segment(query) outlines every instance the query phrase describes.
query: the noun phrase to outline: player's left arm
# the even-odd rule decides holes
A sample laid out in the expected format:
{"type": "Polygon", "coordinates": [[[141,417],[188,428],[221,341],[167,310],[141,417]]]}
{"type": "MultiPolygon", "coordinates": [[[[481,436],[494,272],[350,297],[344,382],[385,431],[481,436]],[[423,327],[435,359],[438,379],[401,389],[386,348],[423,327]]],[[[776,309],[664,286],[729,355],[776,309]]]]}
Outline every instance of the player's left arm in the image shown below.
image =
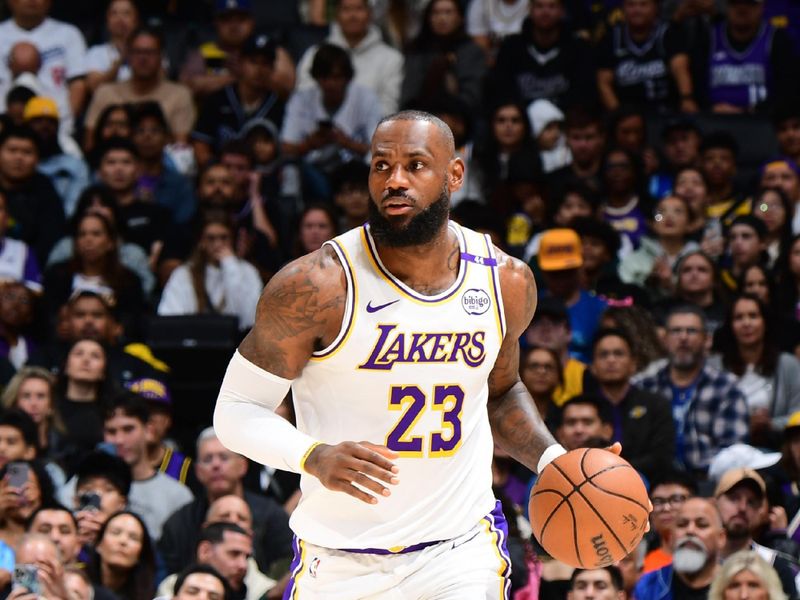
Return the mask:
{"type": "Polygon", "coordinates": [[[537,289],[533,274],[525,263],[498,250],[499,275],[507,327],[505,336],[494,366],[489,376],[488,412],[495,442],[515,459],[529,468],[538,472],[538,465],[543,453],[551,446],[559,447],[542,420],[530,394],[520,379],[519,370],[520,352],[518,339],[528,326],[534,314],[537,302],[537,289]]]}

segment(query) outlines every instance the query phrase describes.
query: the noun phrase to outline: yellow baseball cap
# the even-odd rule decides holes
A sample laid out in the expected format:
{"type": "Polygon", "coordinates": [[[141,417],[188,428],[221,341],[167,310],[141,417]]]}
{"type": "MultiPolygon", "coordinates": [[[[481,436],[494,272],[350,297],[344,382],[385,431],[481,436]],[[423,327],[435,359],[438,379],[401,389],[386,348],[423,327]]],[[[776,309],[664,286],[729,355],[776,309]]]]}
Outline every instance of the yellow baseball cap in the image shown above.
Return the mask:
{"type": "Polygon", "coordinates": [[[25,106],[23,117],[26,122],[34,118],[47,117],[59,120],[60,118],[58,108],[56,103],[53,99],[46,97],[38,96],[30,99],[25,106]]]}
{"type": "Polygon", "coordinates": [[[581,242],[579,236],[573,229],[563,228],[546,230],[541,236],[538,260],[540,268],[544,271],[550,271],[572,269],[580,267],[583,263],[581,242]]]}
{"type": "Polygon", "coordinates": [[[793,428],[800,427],[800,411],[795,411],[797,412],[792,413],[789,418],[785,426],[785,430],[791,429],[793,428]]]}

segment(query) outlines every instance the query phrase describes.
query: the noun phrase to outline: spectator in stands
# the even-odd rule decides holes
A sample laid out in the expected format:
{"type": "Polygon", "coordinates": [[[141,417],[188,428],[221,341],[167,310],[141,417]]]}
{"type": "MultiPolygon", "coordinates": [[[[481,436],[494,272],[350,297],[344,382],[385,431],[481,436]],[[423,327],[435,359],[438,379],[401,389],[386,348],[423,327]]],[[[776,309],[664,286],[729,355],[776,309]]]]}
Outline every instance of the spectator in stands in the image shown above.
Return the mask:
{"type": "Polygon", "coordinates": [[[539,99],[531,103],[527,110],[531,125],[532,135],[539,149],[539,158],[542,170],[545,174],[552,172],[570,164],[572,159],[563,131],[564,113],[548,99],[539,99]]]}
{"type": "Polygon", "coordinates": [[[624,257],[619,266],[619,273],[621,281],[645,287],[653,301],[673,294],[675,284],[674,269],[679,260],[689,253],[699,249],[698,243],[687,239],[690,216],[689,206],[685,199],[675,195],[664,196],[656,205],[652,225],[653,236],[646,235],[642,237],[639,248],[624,257]]]}
{"type": "Polygon", "coordinates": [[[177,449],[174,441],[166,439],[173,422],[172,400],[169,391],[163,382],[150,378],[143,378],[132,382],[125,387],[145,399],[147,403],[149,418],[146,430],[147,436],[147,459],[160,472],[193,489],[192,484],[199,486],[191,468],[191,459],[177,449]]]}
{"type": "Polygon", "coordinates": [[[766,264],[767,260],[766,247],[766,240],[767,230],[763,221],[750,214],[735,216],[727,233],[727,253],[730,257],[730,263],[721,269],[720,275],[721,281],[725,288],[732,292],[736,292],[738,279],[746,268],[754,264],[766,264]]]}
{"type": "Polygon", "coordinates": [[[89,154],[90,164],[94,170],[97,166],[99,159],[96,155],[96,150],[103,147],[108,140],[117,138],[130,139],[132,132],[133,108],[131,104],[123,103],[121,104],[110,104],[101,111],[98,117],[96,127],[91,138],[87,137],[84,142],[84,148],[89,154]]]}
{"type": "Polygon", "coordinates": [[[9,281],[0,284],[0,357],[7,359],[17,370],[23,367],[29,357],[35,350],[36,344],[31,334],[31,329],[36,311],[37,296],[21,282],[9,281]]]}
{"type": "Polygon", "coordinates": [[[0,451],[0,467],[4,467],[11,462],[23,460],[30,461],[36,459],[37,447],[36,427],[31,418],[25,413],[17,409],[10,409],[0,414],[0,433],[4,442],[3,447],[0,451]]]}
{"type": "Polygon", "coordinates": [[[583,384],[586,365],[569,354],[569,347],[572,336],[569,313],[563,301],[546,295],[538,301],[536,318],[532,320],[524,335],[525,345],[532,346],[542,346],[551,350],[557,354],[562,371],[559,378],[561,382],[554,392],[553,399],[556,406],[561,406],[566,400],[583,392],[583,384]]]}
{"type": "Polygon", "coordinates": [[[733,374],[716,369],[706,362],[706,348],[709,337],[704,314],[700,308],[689,304],[673,308],[667,316],[665,343],[668,357],[667,364],[655,363],[653,368],[633,378],[632,383],[642,389],[659,394],[670,400],[676,434],[676,459],[693,473],[705,473],[713,456],[720,449],[745,440],[749,432],[747,404],[733,374]]]}
{"type": "Polygon", "coordinates": [[[273,89],[271,82],[277,51],[275,41],[266,34],[254,34],[244,44],[240,54],[237,80],[209,96],[203,105],[192,133],[192,140],[197,162],[201,165],[206,165],[227,141],[237,138],[249,122],[260,119],[268,119],[279,127],[284,119],[284,102],[273,89]]]}
{"type": "Polygon", "coordinates": [[[600,328],[607,328],[620,329],[626,333],[631,346],[636,372],[641,372],[653,362],[664,357],[664,351],[658,328],[650,311],[637,304],[610,306],[604,311],[600,323],[600,328]]]}
{"type": "Polygon", "coordinates": [[[180,172],[171,157],[165,150],[171,136],[168,123],[158,103],[154,102],[145,102],[136,106],[132,123],[132,140],[137,149],[140,160],[140,170],[137,188],[137,194],[142,200],[156,203],[169,209],[173,220],[178,225],[183,225],[189,222],[196,210],[196,201],[192,187],[187,177],[180,172]]]}
{"type": "MultiPolygon", "coordinates": [[[[757,299],[765,306],[775,308],[777,295],[773,281],[774,277],[764,265],[752,265],[743,271],[738,284],[738,288],[742,294],[746,294],[757,299]]],[[[800,345],[800,322],[784,314],[778,310],[772,309],[769,314],[772,324],[774,342],[782,352],[787,352],[794,355],[800,345]]]]}
{"type": "Polygon", "coordinates": [[[196,113],[191,93],[185,86],[168,81],[162,73],[163,42],[160,35],[152,29],[140,28],[130,35],[127,52],[131,73],[131,80],[103,84],[98,87],[87,110],[85,121],[86,134],[85,139],[91,139],[98,122],[99,115],[108,105],[120,103],[135,103],[147,101],[155,101],[159,103],[176,141],[186,143],[195,120],[196,113]]]}
{"type": "Polygon", "coordinates": [[[27,524],[33,513],[42,506],[52,505],[54,501],[54,491],[52,482],[47,472],[40,463],[30,460],[17,460],[12,463],[7,463],[0,470],[0,527],[0,542],[13,549],[18,549],[20,541],[25,533],[27,524]],[[13,464],[15,469],[23,469],[27,474],[26,483],[19,487],[13,486],[9,480],[9,468],[13,464]]]}
{"type": "MultiPolygon", "coordinates": [[[[661,149],[664,161],[659,165],[659,169],[650,179],[649,190],[650,196],[654,198],[660,198],[671,192],[681,195],[677,190],[677,175],[685,169],[691,169],[696,167],[698,162],[701,139],[701,133],[696,123],[693,119],[685,117],[677,117],[667,122],[661,132],[661,149]]],[[[699,208],[691,204],[692,211],[697,212],[699,208]]],[[[703,207],[703,217],[705,213],[705,207],[703,207]]]]}
{"type": "Polygon", "coordinates": [[[470,3],[469,10],[467,14],[467,31],[477,44],[485,51],[490,62],[494,62],[494,55],[498,46],[505,37],[520,32],[524,21],[527,15],[527,3],[523,0],[477,0],[470,3]]]}
{"type": "MultiPolygon", "coordinates": [[[[800,170],[795,162],[785,159],[768,162],[762,169],[761,188],[780,188],[786,197],[786,212],[784,219],[789,225],[789,229],[795,232],[800,232],[800,195],[800,170]]],[[[760,208],[759,203],[753,203],[754,208],[760,208]]]]}
{"type": "Polygon", "coordinates": [[[64,420],[66,431],[64,442],[69,449],[70,459],[67,463],[67,469],[70,473],[78,460],[103,439],[103,429],[102,412],[117,383],[110,379],[105,349],[99,342],[91,339],[79,339],[69,348],[57,386],[57,406],[64,420]]]}
{"type": "Polygon", "coordinates": [[[32,516],[28,524],[27,532],[48,537],[58,550],[59,562],[63,565],[71,565],[77,562],[81,546],[78,534],[78,525],[75,515],[67,508],[58,504],[41,506],[32,516]]]}
{"type": "Polygon", "coordinates": [[[6,231],[7,235],[27,243],[34,252],[39,264],[45,264],[48,255],[56,241],[64,234],[65,220],[62,202],[49,180],[46,176],[36,171],[39,159],[38,141],[34,132],[26,127],[4,129],[0,135],[0,191],[7,201],[7,211],[13,225],[6,231]]]}
{"type": "Polygon", "coordinates": [[[623,289],[622,283],[617,273],[618,261],[618,255],[621,244],[619,233],[609,224],[592,216],[577,216],[566,224],[578,233],[581,241],[583,264],[581,271],[581,288],[594,293],[612,295],[623,289]]]}
{"type": "Polygon", "coordinates": [[[708,194],[709,202],[706,209],[706,214],[709,220],[715,220],[724,228],[728,228],[736,216],[750,213],[750,201],[734,187],[734,181],[737,171],[737,162],[739,150],[736,140],[727,132],[715,132],[705,136],[701,144],[700,153],[700,167],[708,188],[708,194]]]}
{"type": "Polygon", "coordinates": [[[726,560],[712,583],[708,596],[709,600],[726,600],[740,598],[745,594],[752,598],[762,597],[771,600],[786,600],[786,596],[781,585],[781,581],[776,572],[757,551],[750,550],[735,553],[726,560]]]}
{"type": "Polygon", "coordinates": [[[659,5],[657,0],[638,1],[622,0],[623,21],[613,26],[600,43],[598,49],[599,58],[598,62],[597,83],[601,101],[607,110],[616,110],[621,104],[632,104],[662,113],[680,108],[681,112],[697,112],[690,73],[686,42],[679,27],[659,20],[659,5]]]}
{"type": "Polygon", "coordinates": [[[776,264],[777,285],[776,294],[777,306],[783,315],[800,320],[800,234],[795,234],[788,243],[785,251],[776,264]]]}
{"type": "Polygon", "coordinates": [[[653,175],[659,165],[659,158],[654,148],[648,145],[647,123],[643,109],[633,105],[623,105],[609,114],[609,142],[611,147],[625,150],[640,158],[642,170],[646,177],[653,175]]]}
{"type": "Polygon", "coordinates": [[[726,534],[726,541],[721,551],[720,557],[723,561],[741,550],[755,550],[775,569],[780,579],[784,592],[791,598],[795,598],[798,594],[794,578],[795,570],[789,558],[771,549],[754,542],[753,535],[761,526],[762,506],[767,500],[766,484],[761,476],[755,471],[749,468],[735,468],[724,473],[716,486],[714,495],[726,534]]]}
{"type": "Polygon", "coordinates": [[[231,600],[230,591],[227,580],[215,569],[209,565],[190,565],[181,571],[174,580],[174,586],[170,595],[175,600],[194,600],[198,598],[205,600],[231,600]]]}
{"type": "Polygon", "coordinates": [[[755,296],[743,295],[734,300],[730,307],[725,323],[717,333],[716,345],[721,354],[721,366],[739,378],[737,384],[745,396],[750,415],[750,444],[761,447],[776,447],[790,415],[800,409],[800,361],[793,355],[780,351],[774,320],[770,316],[765,305],[755,296]]]}
{"type": "Polygon", "coordinates": [[[637,600],[658,600],[666,598],[684,599],[697,598],[706,598],[711,584],[720,568],[720,555],[725,542],[725,533],[719,513],[713,501],[703,498],[690,498],[680,506],[675,522],[671,547],[673,558],[673,563],[658,570],[645,574],[635,588],[634,595],[637,600]]]}
{"type": "Polygon", "coordinates": [[[692,57],[698,62],[698,72],[702,73],[697,90],[704,88],[705,105],[714,112],[726,114],[752,112],[779,98],[792,97],[792,92],[796,90],[796,69],[794,51],[786,30],[775,28],[765,19],[763,2],[729,2],[724,18],[709,26],[706,36],[707,40],[698,40],[699,47],[706,51],[692,57]]]}
{"type": "Polygon", "coordinates": [[[234,228],[230,218],[223,212],[204,214],[199,239],[188,262],[174,270],[164,289],[158,309],[158,315],[205,314],[226,314],[238,317],[240,330],[248,329],[254,323],[256,306],[262,290],[263,284],[257,270],[250,264],[236,256],[234,250],[234,228]]]}
{"type": "Polygon", "coordinates": [[[100,152],[98,176],[101,183],[108,187],[115,197],[120,214],[119,227],[125,230],[127,240],[140,246],[147,253],[150,269],[154,271],[163,253],[169,255],[164,246],[175,233],[170,212],[166,207],[141,200],[137,194],[137,186],[141,165],[136,147],[131,141],[119,138],[108,140],[100,152]]]}
{"type": "Polygon", "coordinates": [[[223,209],[234,214],[237,207],[235,200],[236,192],[234,179],[229,169],[225,164],[219,162],[210,164],[201,170],[198,179],[197,190],[198,202],[201,209],[223,209]]]}
{"type": "Polygon", "coordinates": [[[110,304],[116,306],[121,316],[129,321],[134,319],[144,310],[144,299],[139,278],[119,261],[119,237],[113,224],[104,216],[97,212],[88,212],[76,223],[75,242],[75,253],[72,259],[51,266],[45,273],[45,283],[47,307],[53,315],[65,304],[76,290],[91,290],[107,297],[110,304]]]}
{"type": "Polygon", "coordinates": [[[99,539],[99,534],[103,526],[111,516],[126,507],[132,479],[130,469],[124,460],[101,450],[95,450],[84,457],[77,465],[75,473],[75,488],[72,494],[63,486],[59,491],[59,498],[65,506],[72,507],[78,524],[78,533],[80,542],[84,549],[81,553],[81,558],[86,559],[86,551],[94,546],[99,539]]]}
{"type": "Polygon", "coordinates": [[[463,6],[455,0],[433,0],[427,4],[423,15],[421,31],[405,50],[404,76],[401,93],[401,105],[419,104],[421,100],[432,98],[444,93],[455,94],[476,117],[482,105],[482,90],[486,68],[483,50],[470,39],[465,30],[463,6]]]}
{"type": "Polygon", "coordinates": [[[151,538],[156,541],[160,538],[164,522],[178,509],[192,501],[193,497],[187,487],[158,470],[150,461],[147,451],[149,409],[145,400],[134,393],[124,392],[113,399],[111,404],[104,410],[104,442],[114,447],[115,453],[130,466],[132,477],[128,506],[144,519],[151,538]]]}
{"type": "Polygon", "coordinates": [[[579,271],[583,263],[580,239],[572,229],[551,229],[544,232],[541,240],[538,261],[544,283],[545,293],[562,301],[566,306],[569,313],[572,336],[569,348],[571,354],[585,363],[590,360],[590,345],[601,315],[606,306],[606,302],[580,288],[580,276],[579,271]]]}
{"type": "Polygon", "coordinates": [[[591,371],[601,396],[609,403],[614,425],[611,440],[622,443],[624,458],[649,479],[670,465],[674,454],[675,433],[671,417],[671,406],[665,398],[630,385],[630,379],[636,371],[636,365],[632,351],[632,342],[622,329],[600,329],[593,338],[591,371]]]}
{"type": "MultiPolygon", "coordinates": [[[[224,576],[235,597],[245,600],[258,600],[275,585],[275,581],[265,576],[256,569],[249,568],[249,560],[253,553],[253,545],[252,534],[238,525],[228,522],[211,522],[201,530],[194,560],[200,564],[208,564],[224,576]]],[[[168,595],[169,589],[175,587],[178,576],[173,573],[161,583],[158,591],[159,595],[168,595]]]]}
{"type": "Polygon", "coordinates": [[[69,598],[65,582],[63,564],[59,549],[53,541],[46,536],[33,533],[26,533],[20,541],[16,554],[17,564],[24,565],[35,565],[37,572],[37,577],[40,587],[39,592],[43,597],[54,598],[69,598]]]}
{"type": "Polygon", "coordinates": [[[718,220],[708,220],[707,211],[709,203],[708,186],[701,171],[695,167],[686,167],[678,171],[675,175],[673,193],[686,200],[690,210],[689,234],[691,238],[700,242],[702,250],[711,257],[717,258],[724,252],[724,240],[722,234],[722,228],[718,220]]]}
{"type": "Polygon", "coordinates": [[[572,163],[549,174],[547,179],[549,192],[552,198],[558,198],[563,197],[565,190],[570,186],[579,185],[596,195],[600,193],[602,186],[601,173],[605,142],[605,131],[602,120],[599,115],[590,113],[582,109],[574,108],[566,113],[564,126],[567,142],[572,158],[572,163]]]}
{"type": "MultiPolygon", "coordinates": [[[[237,61],[241,58],[240,52],[247,39],[253,34],[256,24],[250,0],[216,0],[213,24],[217,38],[202,44],[188,54],[180,70],[180,80],[192,90],[196,97],[203,98],[227,86],[236,82],[237,61]]],[[[275,63],[270,79],[270,86],[282,99],[288,97],[295,85],[295,68],[291,57],[285,49],[277,46],[275,63]]]]}
{"type": "Polygon", "coordinates": [[[364,224],[368,220],[370,199],[368,185],[369,167],[360,161],[351,161],[340,168],[337,172],[333,182],[334,202],[341,212],[341,216],[338,222],[337,231],[346,231],[364,224]]]}
{"type": "Polygon", "coordinates": [[[63,339],[55,339],[43,346],[29,359],[28,364],[42,366],[54,374],[59,374],[72,344],[81,339],[94,339],[105,348],[110,380],[124,385],[133,380],[144,377],[163,379],[168,368],[161,362],[155,359],[148,347],[141,343],[124,345],[121,342],[122,328],[115,315],[116,308],[108,304],[104,297],[93,291],[81,290],[73,295],[65,308],[63,319],[63,339]]]}
{"type": "Polygon", "coordinates": [[[312,63],[311,74],[314,79],[314,85],[295,91],[289,101],[281,135],[284,150],[291,156],[301,157],[316,170],[329,177],[344,163],[365,158],[369,149],[370,137],[381,118],[382,112],[378,98],[367,88],[354,81],[354,71],[347,52],[338,46],[326,43],[319,46],[312,63]]]}
{"type": "Polygon", "coordinates": [[[765,242],[768,259],[767,266],[772,269],[785,246],[791,238],[792,232],[792,216],[795,206],[789,199],[782,189],[775,187],[762,189],[753,197],[753,215],[764,222],[766,233],[765,242]]]}
{"type": "Polygon", "coordinates": [[[601,167],[605,196],[600,209],[602,218],[616,229],[620,233],[622,244],[620,255],[623,256],[638,248],[647,228],[647,217],[649,213],[648,199],[642,196],[642,175],[639,164],[633,154],[621,149],[612,149],[605,156],[601,167]]]}
{"type": "Polygon", "coordinates": [[[0,282],[21,282],[29,289],[36,293],[42,293],[42,278],[38,262],[30,248],[23,241],[5,237],[8,226],[9,216],[6,196],[0,191],[0,282]]]}
{"type": "MultiPolygon", "coordinates": [[[[0,25],[0,81],[11,81],[9,54],[12,47],[20,41],[31,42],[39,52],[41,59],[41,66],[37,72],[48,93],[52,93],[59,107],[59,113],[76,117],[83,111],[86,99],[86,66],[85,62],[86,46],[82,33],[74,26],[48,17],[52,1],[30,2],[23,0],[11,0],[7,3],[12,16],[0,25]]],[[[71,121],[67,128],[68,133],[72,132],[71,121]]]]}
{"type": "Polygon", "coordinates": [[[619,568],[615,566],[608,566],[594,569],[575,569],[570,579],[570,589],[567,596],[568,600],[623,600],[627,597],[623,585],[623,579],[619,568]]]}
{"type": "Polygon", "coordinates": [[[322,247],[323,243],[335,237],[337,228],[335,215],[327,204],[311,204],[300,214],[296,244],[296,256],[301,256],[317,250],[322,247]]]}
{"type": "Polygon", "coordinates": [[[590,394],[582,394],[568,399],[557,414],[554,430],[560,443],[570,451],[585,446],[593,439],[600,439],[610,441],[613,435],[613,427],[608,403],[603,401],[600,397],[590,394]]]}
{"type": "Polygon", "coordinates": [[[594,75],[591,51],[586,41],[570,32],[564,22],[564,4],[562,0],[532,0],[529,5],[529,16],[523,23],[521,32],[507,37],[501,42],[496,61],[488,79],[487,93],[491,102],[506,97],[516,98],[525,105],[539,99],[547,99],[564,109],[579,104],[586,106],[591,105],[597,94],[593,79],[594,75]]]}
{"type": "Polygon", "coordinates": [[[57,105],[52,99],[43,97],[34,97],[27,103],[24,114],[25,123],[34,131],[38,139],[40,158],[37,170],[48,177],[62,200],[64,213],[68,218],[73,215],[79,195],[89,184],[89,171],[81,156],[69,152],[69,148],[62,146],[62,138],[59,134],[59,115],[57,105]]]}
{"type": "Polygon", "coordinates": [[[110,589],[122,600],[152,600],[155,587],[155,552],[146,528],[140,516],[133,511],[123,510],[111,516],[101,528],[93,557],[87,566],[87,571],[93,583],[102,585],[110,589]]]}
{"type": "Polygon", "coordinates": [[[234,495],[243,498],[250,508],[255,529],[254,534],[255,557],[262,572],[268,572],[271,564],[290,555],[292,534],[288,526],[288,516],[280,505],[272,499],[245,489],[242,482],[247,469],[246,459],[226,449],[218,440],[213,428],[209,427],[200,433],[197,439],[197,450],[194,468],[198,479],[205,491],[193,501],[175,512],[165,523],[159,547],[168,571],[175,572],[192,560],[198,539],[199,529],[205,521],[209,506],[223,496],[234,495]]]}
{"type": "Polygon", "coordinates": [[[27,414],[36,425],[39,456],[51,458],[57,456],[65,428],[56,404],[55,391],[55,379],[50,372],[40,367],[26,366],[19,370],[3,392],[2,404],[5,409],[17,409],[27,414]]]}
{"type": "Polygon", "coordinates": [[[89,48],[86,54],[86,66],[87,72],[86,83],[90,93],[94,93],[101,84],[108,83],[126,81],[131,78],[131,70],[127,60],[127,54],[129,38],[139,25],[139,12],[135,2],[131,0],[111,0],[106,10],[106,28],[109,40],[105,43],[96,45],[89,48]]]}
{"type": "MultiPolygon", "coordinates": [[[[354,82],[370,89],[379,98],[384,114],[389,114],[398,110],[403,74],[403,58],[401,54],[382,41],[379,29],[371,23],[371,6],[369,0],[335,0],[336,22],[331,25],[329,34],[325,41],[343,48],[350,54],[354,72],[354,82]]],[[[298,90],[313,85],[311,68],[318,46],[312,46],[305,52],[298,66],[298,90]]]]}
{"type": "Polygon", "coordinates": [[[687,474],[681,471],[666,470],[652,480],[649,495],[653,508],[650,517],[652,527],[651,536],[655,540],[651,543],[644,561],[644,572],[647,573],[658,570],[672,563],[672,547],[674,527],[678,511],[689,498],[697,495],[697,487],[695,481],[687,474]]]}
{"type": "Polygon", "coordinates": [[[562,375],[563,371],[558,353],[553,349],[542,346],[533,345],[526,350],[520,361],[520,376],[523,383],[531,395],[542,419],[551,416],[556,406],[554,398],[556,390],[563,385],[562,375]]]}
{"type": "Polygon", "coordinates": [[[800,110],[798,110],[797,103],[791,99],[783,101],[778,99],[777,104],[772,114],[773,127],[778,142],[779,154],[792,160],[797,164],[800,160],[800,110]]]}

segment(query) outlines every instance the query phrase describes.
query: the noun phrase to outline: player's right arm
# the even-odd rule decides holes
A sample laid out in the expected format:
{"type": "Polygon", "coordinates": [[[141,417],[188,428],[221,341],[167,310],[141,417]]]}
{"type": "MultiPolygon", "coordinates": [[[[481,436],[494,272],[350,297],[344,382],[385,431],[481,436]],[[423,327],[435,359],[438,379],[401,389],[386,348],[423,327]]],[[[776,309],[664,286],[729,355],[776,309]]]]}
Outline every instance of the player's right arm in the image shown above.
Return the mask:
{"type": "Polygon", "coordinates": [[[369,503],[377,502],[375,498],[352,484],[356,483],[377,495],[389,495],[389,489],[379,482],[396,483],[397,467],[390,461],[396,456],[385,448],[366,443],[345,442],[335,445],[325,444],[298,430],[274,412],[290,390],[291,380],[299,376],[314,351],[326,347],[334,340],[341,326],[346,303],[346,282],[343,269],[332,248],[325,247],[290,263],[270,280],[259,301],[254,325],[230,361],[215,408],[214,426],[219,439],[225,446],[258,462],[280,469],[311,474],[330,489],[347,493],[369,503]]]}

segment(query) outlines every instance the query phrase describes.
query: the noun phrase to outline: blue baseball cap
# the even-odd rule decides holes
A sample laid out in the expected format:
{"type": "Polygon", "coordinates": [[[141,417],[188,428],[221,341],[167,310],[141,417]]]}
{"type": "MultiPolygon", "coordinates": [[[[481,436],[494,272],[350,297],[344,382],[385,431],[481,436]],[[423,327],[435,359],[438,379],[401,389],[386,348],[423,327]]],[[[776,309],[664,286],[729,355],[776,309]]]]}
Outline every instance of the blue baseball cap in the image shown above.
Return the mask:
{"type": "Polygon", "coordinates": [[[215,7],[215,13],[218,14],[228,12],[251,12],[251,4],[250,0],[216,0],[215,7]]]}

